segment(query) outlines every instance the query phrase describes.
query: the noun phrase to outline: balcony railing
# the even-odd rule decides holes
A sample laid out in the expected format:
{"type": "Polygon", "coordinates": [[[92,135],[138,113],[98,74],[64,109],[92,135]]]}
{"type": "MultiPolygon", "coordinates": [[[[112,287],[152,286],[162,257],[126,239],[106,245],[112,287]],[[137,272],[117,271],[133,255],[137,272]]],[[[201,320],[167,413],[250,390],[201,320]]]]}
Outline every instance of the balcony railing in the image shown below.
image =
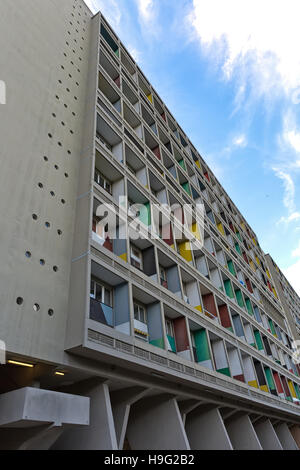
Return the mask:
{"type": "Polygon", "coordinates": [[[90,299],[90,319],[109,326],[114,327],[114,315],[113,308],[95,299],[91,298],[90,299]]]}

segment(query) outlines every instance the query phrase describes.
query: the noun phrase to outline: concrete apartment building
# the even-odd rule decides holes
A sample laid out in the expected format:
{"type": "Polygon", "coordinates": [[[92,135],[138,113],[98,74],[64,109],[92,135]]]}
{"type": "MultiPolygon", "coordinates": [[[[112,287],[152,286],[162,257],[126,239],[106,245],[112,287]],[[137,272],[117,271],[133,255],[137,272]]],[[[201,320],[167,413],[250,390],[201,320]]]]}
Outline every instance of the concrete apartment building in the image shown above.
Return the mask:
{"type": "MultiPolygon", "coordinates": [[[[0,6],[0,80],[6,85],[6,104],[0,104],[1,138],[0,339],[7,355],[0,368],[0,447],[4,449],[152,449],[184,450],[195,449],[298,449],[300,445],[300,367],[292,361],[292,343],[297,321],[287,314],[276,276],[253,231],[170,112],[100,13],[93,15],[82,0],[2,0],[0,6]],[[98,209],[104,202],[118,208],[118,196],[124,196],[130,204],[140,203],[146,208],[140,215],[142,230],[154,224],[153,207],[159,203],[185,205],[204,204],[205,211],[202,248],[183,238],[174,238],[175,212],[167,226],[156,226],[159,236],[155,239],[134,239],[129,230],[127,239],[111,239],[102,227],[98,209]]],[[[124,228],[124,220],[118,219],[118,232],[124,228]]],[[[125,225],[133,219],[129,211],[125,225]]]]}

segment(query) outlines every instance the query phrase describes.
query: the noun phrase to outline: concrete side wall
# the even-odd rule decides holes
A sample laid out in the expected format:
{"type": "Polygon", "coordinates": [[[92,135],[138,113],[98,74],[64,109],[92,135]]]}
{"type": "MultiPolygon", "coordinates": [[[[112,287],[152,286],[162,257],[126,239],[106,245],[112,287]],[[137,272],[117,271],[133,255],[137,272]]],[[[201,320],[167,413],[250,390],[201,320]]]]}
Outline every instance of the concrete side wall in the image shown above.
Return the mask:
{"type": "Polygon", "coordinates": [[[270,421],[271,420],[266,420],[253,425],[257,435],[262,446],[263,450],[282,450],[282,446],[274,429],[270,421]]]}
{"type": "Polygon", "coordinates": [[[157,398],[153,397],[147,401],[142,400],[131,409],[127,431],[127,437],[131,447],[134,450],[190,450],[189,443],[184,428],[177,402],[174,398],[157,398]]]}
{"type": "Polygon", "coordinates": [[[220,413],[216,407],[212,409],[201,412],[189,413],[186,419],[186,431],[192,450],[232,450],[233,448],[231,443],[220,413]]]}
{"type": "Polygon", "coordinates": [[[298,450],[298,447],[286,423],[281,423],[279,424],[274,426],[275,431],[282,446],[283,450],[298,450]]]}
{"type": "Polygon", "coordinates": [[[232,444],[234,450],[262,450],[262,447],[258,438],[248,415],[241,415],[231,418],[229,422],[225,422],[227,431],[232,444]]]}
{"type": "Polygon", "coordinates": [[[1,338],[6,344],[7,350],[43,359],[58,361],[62,359],[67,313],[72,247],[72,236],[74,228],[84,112],[86,97],[86,82],[88,69],[90,25],[90,12],[83,1],[63,0],[19,0],[15,2],[3,0],[1,4],[0,27],[0,43],[5,45],[0,56],[0,79],[6,83],[6,104],[0,107],[1,170],[0,175],[1,196],[0,205],[0,216],[2,221],[0,255],[1,260],[0,273],[1,292],[6,294],[0,296],[0,324],[1,338]],[[23,299],[22,306],[15,303],[18,297],[23,299]],[[32,253],[30,259],[25,256],[26,252],[32,253]],[[33,219],[32,214],[37,214],[37,220],[33,219]],[[51,308],[53,315],[47,314],[51,308]],[[45,222],[51,224],[47,229],[45,222]],[[37,304],[36,311],[32,307],[37,304]]]}

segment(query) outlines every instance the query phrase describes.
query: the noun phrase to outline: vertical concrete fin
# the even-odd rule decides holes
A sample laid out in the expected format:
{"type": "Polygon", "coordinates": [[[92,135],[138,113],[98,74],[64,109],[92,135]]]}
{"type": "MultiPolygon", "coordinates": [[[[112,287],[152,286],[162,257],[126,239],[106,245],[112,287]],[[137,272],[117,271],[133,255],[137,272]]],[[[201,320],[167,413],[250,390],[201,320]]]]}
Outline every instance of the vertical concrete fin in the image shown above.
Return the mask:
{"type": "Polygon", "coordinates": [[[139,401],[136,405],[133,405],[128,424],[127,432],[127,436],[131,449],[136,450],[190,450],[190,446],[187,438],[176,399],[171,397],[159,396],[161,397],[153,397],[139,401]]]}
{"type": "Polygon", "coordinates": [[[228,422],[225,421],[226,428],[231,442],[234,450],[262,450],[262,447],[254,429],[254,428],[248,415],[244,414],[231,417],[228,422]]]}
{"type": "Polygon", "coordinates": [[[295,450],[299,449],[286,423],[282,423],[275,425],[274,428],[279,440],[281,443],[283,450],[295,450]]]}
{"type": "Polygon", "coordinates": [[[281,443],[269,419],[262,421],[260,421],[256,424],[254,424],[254,428],[263,449],[264,450],[283,450],[281,443]]]}
{"type": "Polygon", "coordinates": [[[53,448],[55,449],[78,450],[117,450],[118,448],[110,399],[108,385],[104,383],[99,383],[90,388],[86,394],[90,397],[90,426],[86,428],[71,429],[64,432],[55,444],[53,448]]]}
{"type": "Polygon", "coordinates": [[[189,413],[186,419],[186,431],[192,450],[233,450],[233,448],[229,437],[219,410],[216,408],[211,409],[203,412],[189,413]]]}

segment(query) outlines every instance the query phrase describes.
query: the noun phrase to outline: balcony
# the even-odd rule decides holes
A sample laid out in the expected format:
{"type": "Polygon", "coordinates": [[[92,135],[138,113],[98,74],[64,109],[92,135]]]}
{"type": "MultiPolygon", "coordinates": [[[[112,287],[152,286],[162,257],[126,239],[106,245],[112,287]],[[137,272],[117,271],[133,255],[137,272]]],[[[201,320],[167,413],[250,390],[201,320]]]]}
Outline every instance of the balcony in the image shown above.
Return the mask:
{"type": "Polygon", "coordinates": [[[124,279],[108,270],[97,262],[92,261],[91,266],[90,308],[90,320],[113,328],[124,334],[130,335],[130,320],[129,297],[128,283],[124,279]]]}
{"type": "Polygon", "coordinates": [[[114,325],[114,315],[112,307],[106,305],[95,299],[91,298],[90,301],[90,319],[111,327],[115,326],[114,325]]]}

